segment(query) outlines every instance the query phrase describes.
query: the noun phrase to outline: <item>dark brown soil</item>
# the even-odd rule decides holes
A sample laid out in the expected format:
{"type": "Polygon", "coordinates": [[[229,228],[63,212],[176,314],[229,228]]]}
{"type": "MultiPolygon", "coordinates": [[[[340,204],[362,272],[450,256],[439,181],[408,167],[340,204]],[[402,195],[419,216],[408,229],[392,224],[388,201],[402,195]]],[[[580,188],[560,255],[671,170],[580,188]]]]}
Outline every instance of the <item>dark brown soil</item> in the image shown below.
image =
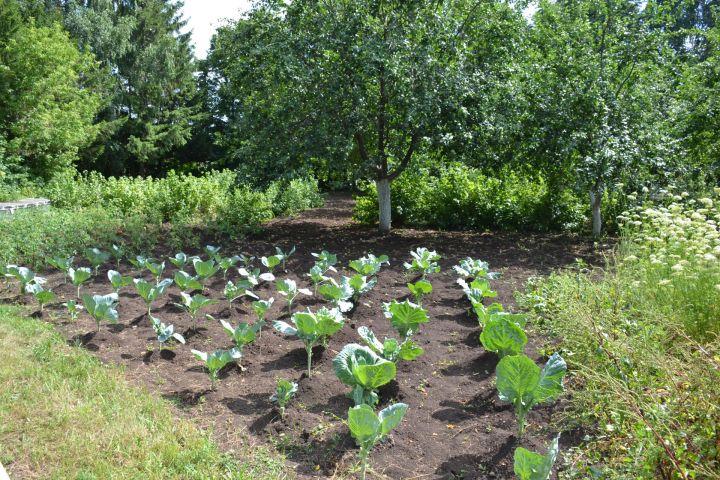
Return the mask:
{"type": "MultiPolygon", "coordinates": [[[[411,479],[451,479],[512,478],[512,456],[517,445],[543,452],[554,433],[548,427],[554,406],[539,407],[530,414],[528,432],[521,442],[515,438],[516,424],[511,406],[499,400],[494,384],[495,354],[485,352],[478,343],[479,328],[450,267],[466,256],[484,259],[503,276],[494,282],[500,303],[513,305],[513,291],[523,288],[526,278],[574,263],[575,259],[596,260],[592,244],[561,235],[508,234],[426,231],[399,229],[383,237],[374,228],[351,223],[352,198],[344,195],[331,195],[325,207],[295,217],[269,222],[263,232],[239,244],[222,245],[223,254],[247,253],[258,257],[274,253],[274,246],[298,248],[288,264],[287,275],[310,287],[305,275],[314,261],[310,253],[326,249],[337,254],[342,265],[369,252],[389,255],[392,264],[381,271],[378,284],[350,314],[345,328],[331,339],[326,351],[315,349],[312,380],[305,377],[305,352],[300,341],[267,328],[260,339],[245,349],[243,373],[234,365],[223,370],[217,391],[210,391],[207,374],[189,350],[209,351],[233,345],[219,325],[201,320],[198,333],[189,332],[190,318],[172,304],[180,299],[176,286],[153,306],[154,314],[186,334],[187,345],[161,352],[146,316],[144,304],[131,286],[121,292],[119,325],[103,325],[97,334],[94,323],[85,315],[71,324],[59,307],[46,309],[45,318],[55,322],[71,343],[80,343],[104,361],[125,365],[127,378],[176,403],[179,413],[214,431],[215,440],[226,450],[240,450],[240,445],[267,443],[284,452],[300,477],[344,477],[355,466],[357,449],[343,421],[352,402],[344,396],[350,390],[334,376],[331,360],[346,343],[361,342],[355,330],[359,325],[370,325],[378,336],[395,336],[381,310],[382,302],[408,297],[403,266],[411,249],[424,245],[441,253],[443,272],[430,277],[435,290],[422,302],[432,318],[415,337],[427,353],[415,361],[399,363],[397,379],[381,391],[381,407],[398,400],[411,406],[399,428],[371,454],[372,478],[411,479]],[[299,391],[282,420],[269,400],[279,377],[299,382],[299,391]]],[[[204,312],[232,322],[255,321],[247,301],[229,308],[222,294],[224,282],[219,274],[206,294],[222,301],[204,312]]],[[[257,290],[261,298],[276,297],[268,321],[287,316],[284,301],[267,283],[257,290]]],[[[63,299],[75,296],[72,285],[59,285],[62,276],[50,273],[49,283],[63,299]]],[[[84,291],[110,293],[105,268],[84,291]]],[[[295,310],[318,306],[321,300],[306,296],[297,302],[295,310]]],[[[540,363],[537,337],[527,350],[540,363]]],[[[174,267],[168,263],[165,277],[174,275],[174,267]]],[[[124,274],[136,274],[127,265],[120,267],[124,274]]],[[[238,276],[232,269],[230,280],[238,276]]]]}

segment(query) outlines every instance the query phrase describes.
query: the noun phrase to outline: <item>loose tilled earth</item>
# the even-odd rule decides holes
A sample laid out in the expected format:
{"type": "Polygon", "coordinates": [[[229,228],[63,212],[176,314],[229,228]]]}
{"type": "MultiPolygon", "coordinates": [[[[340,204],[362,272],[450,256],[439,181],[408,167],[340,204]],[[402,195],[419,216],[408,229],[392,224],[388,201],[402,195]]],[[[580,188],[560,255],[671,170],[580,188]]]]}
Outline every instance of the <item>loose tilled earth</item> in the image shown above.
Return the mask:
{"type": "MultiPolygon", "coordinates": [[[[223,244],[221,253],[228,255],[246,253],[257,257],[274,254],[274,246],[298,248],[287,264],[287,274],[276,268],[277,279],[287,276],[312,289],[306,276],[315,259],[309,254],[325,249],[338,255],[340,273],[349,274],[347,263],[368,253],[389,255],[391,264],[380,271],[378,284],[349,315],[344,329],[330,339],[327,351],[314,350],[312,380],[306,377],[306,356],[301,340],[284,336],[268,326],[257,341],[244,349],[243,372],[233,365],[222,370],[217,391],[210,390],[207,374],[190,349],[209,351],[233,346],[220,325],[200,319],[198,332],[189,331],[191,319],[172,303],[179,302],[179,292],[175,286],[153,306],[153,314],[185,334],[188,343],[161,353],[145,311],[145,305],[131,286],[120,291],[119,325],[103,324],[99,333],[86,314],[71,324],[60,307],[46,309],[44,318],[57,324],[70,343],[80,343],[104,361],[124,365],[128,379],[174,402],[180,415],[194,419],[201,426],[212,429],[216,441],[228,452],[251,444],[270,444],[284,453],[300,478],[319,477],[345,477],[356,461],[357,447],[343,422],[352,403],[345,395],[350,389],[336,378],[330,362],[346,343],[362,343],[356,332],[357,326],[369,325],[379,338],[396,335],[381,312],[382,302],[408,299],[407,279],[402,265],[412,249],[422,246],[437,250],[442,256],[442,273],[429,276],[435,290],[422,302],[431,317],[414,338],[427,352],[415,361],[398,363],[397,379],[380,391],[380,408],[395,400],[407,403],[410,408],[401,425],[370,455],[374,478],[407,479],[459,479],[512,478],[512,456],[517,445],[544,453],[554,433],[548,426],[557,404],[537,407],[530,414],[528,431],[522,441],[515,439],[516,423],[511,405],[499,400],[494,383],[497,355],[485,352],[478,342],[479,328],[451,267],[467,256],[482,259],[503,276],[492,283],[502,304],[513,306],[513,292],[523,288],[528,277],[573,264],[577,258],[597,260],[591,243],[560,235],[509,234],[427,231],[396,229],[389,235],[380,235],[375,228],[351,223],[352,198],[345,195],[330,195],[324,207],[268,223],[262,232],[236,244],[223,244]],[[279,377],[299,382],[299,390],[282,420],[269,400],[279,377]]],[[[225,282],[218,273],[205,294],[222,301],[203,311],[235,324],[256,319],[246,299],[229,308],[222,293],[225,282]]],[[[266,320],[287,319],[286,302],[267,282],[255,291],[262,298],[275,297],[276,301],[266,320]]],[[[48,283],[63,299],[75,297],[74,286],[62,283],[62,274],[48,271],[48,283]]],[[[112,290],[106,276],[108,265],[82,291],[106,294],[112,290]]],[[[323,299],[299,295],[294,311],[322,305],[323,299]]],[[[537,350],[542,340],[532,333],[527,353],[540,364],[544,362],[537,350]]],[[[119,269],[125,275],[139,275],[127,264],[119,269]]],[[[164,277],[173,277],[175,269],[169,262],[164,277]]],[[[234,280],[238,275],[232,268],[228,278],[234,280]]]]}

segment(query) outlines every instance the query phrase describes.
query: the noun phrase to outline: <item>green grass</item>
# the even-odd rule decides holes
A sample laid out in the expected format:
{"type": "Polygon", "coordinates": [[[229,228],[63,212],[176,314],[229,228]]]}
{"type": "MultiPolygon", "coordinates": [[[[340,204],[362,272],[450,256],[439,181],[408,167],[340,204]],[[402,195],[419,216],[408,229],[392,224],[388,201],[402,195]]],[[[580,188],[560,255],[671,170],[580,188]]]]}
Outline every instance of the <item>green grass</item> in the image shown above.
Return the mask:
{"type": "Polygon", "coordinates": [[[281,458],[263,447],[240,453],[236,459],[222,452],[211,440],[188,421],[175,419],[168,403],[126,383],[120,368],[103,364],[80,347],[69,347],[52,326],[24,317],[17,307],[0,306],[0,425],[0,461],[6,468],[11,478],[94,479],[278,479],[291,477],[281,458]]]}

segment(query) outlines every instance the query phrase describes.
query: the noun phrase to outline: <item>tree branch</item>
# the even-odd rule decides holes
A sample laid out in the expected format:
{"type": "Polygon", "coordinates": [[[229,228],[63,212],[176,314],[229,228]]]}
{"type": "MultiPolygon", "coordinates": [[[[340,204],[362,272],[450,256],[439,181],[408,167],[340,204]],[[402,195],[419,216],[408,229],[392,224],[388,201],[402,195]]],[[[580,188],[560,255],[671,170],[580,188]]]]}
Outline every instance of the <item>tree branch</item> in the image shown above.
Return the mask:
{"type": "Polygon", "coordinates": [[[401,162],[395,169],[393,172],[387,175],[388,180],[392,181],[400,175],[407,167],[417,146],[417,144],[420,138],[420,133],[416,130],[412,135],[410,140],[410,144],[401,162]]]}

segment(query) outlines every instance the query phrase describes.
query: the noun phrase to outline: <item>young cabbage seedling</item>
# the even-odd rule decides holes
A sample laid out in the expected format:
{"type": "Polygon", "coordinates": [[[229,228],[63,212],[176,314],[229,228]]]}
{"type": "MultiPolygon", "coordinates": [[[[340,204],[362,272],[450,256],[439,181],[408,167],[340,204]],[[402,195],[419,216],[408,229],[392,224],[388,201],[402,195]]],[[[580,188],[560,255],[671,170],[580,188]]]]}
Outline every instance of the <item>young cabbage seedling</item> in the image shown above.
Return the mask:
{"type": "Polygon", "coordinates": [[[337,263],[337,255],[331,253],[325,250],[324,250],[319,253],[311,253],[312,256],[316,258],[315,265],[324,273],[328,271],[336,272],[337,271],[335,267],[337,263]]]}
{"type": "Polygon", "coordinates": [[[375,445],[394,429],[398,426],[408,409],[407,405],[403,403],[397,403],[387,407],[376,414],[371,406],[365,405],[358,405],[348,410],[348,424],[351,434],[356,441],[360,449],[359,455],[361,463],[361,479],[365,480],[369,454],[375,445]]]}
{"type": "Polygon", "coordinates": [[[66,308],[70,317],[71,321],[76,321],[78,317],[79,312],[85,308],[78,304],[76,300],[72,300],[68,300],[63,304],[66,308]]]}
{"type": "Polygon", "coordinates": [[[176,253],[174,257],[168,257],[170,262],[177,268],[181,270],[194,261],[194,259],[199,258],[196,256],[188,256],[185,252],[176,253]]]}
{"type": "Polygon", "coordinates": [[[271,275],[275,268],[282,263],[282,258],[276,255],[265,257],[266,256],[261,257],[261,264],[266,267],[271,275]]]}
{"type": "Polygon", "coordinates": [[[211,353],[208,353],[196,350],[191,350],[191,353],[197,358],[203,362],[208,370],[209,377],[211,382],[211,388],[215,391],[218,378],[218,374],[227,364],[232,362],[239,358],[239,353],[234,349],[229,350],[218,350],[211,353]]]}
{"type": "Polygon", "coordinates": [[[145,266],[155,279],[155,283],[159,283],[165,269],[165,262],[158,263],[150,261],[146,261],[145,266]]]}
{"type": "Polygon", "coordinates": [[[429,321],[426,310],[419,306],[407,300],[401,303],[394,300],[384,304],[383,308],[386,318],[390,319],[392,325],[404,341],[419,330],[420,325],[429,321]]]}
{"type": "Polygon", "coordinates": [[[504,312],[504,307],[499,303],[495,302],[487,306],[482,303],[476,303],[471,306],[476,315],[479,323],[480,327],[484,327],[493,315],[504,312]]]}
{"type": "Polygon", "coordinates": [[[253,263],[256,257],[244,254],[240,254],[238,257],[241,264],[246,268],[250,268],[253,263]]]}
{"type": "Polygon", "coordinates": [[[360,296],[372,290],[377,282],[377,278],[375,277],[370,278],[356,273],[354,276],[349,278],[344,276],[341,279],[341,285],[345,283],[349,285],[353,292],[352,297],[353,301],[357,301],[360,296]]]}
{"type": "Polygon", "coordinates": [[[77,289],[76,295],[79,300],[80,297],[80,290],[81,286],[91,278],[92,274],[92,270],[88,268],[84,267],[77,268],[79,269],[70,268],[68,272],[69,277],[72,283],[77,289]]]}
{"type": "Polygon", "coordinates": [[[346,395],[353,400],[356,405],[365,404],[372,406],[376,405],[379,400],[376,390],[393,380],[396,376],[396,364],[381,357],[368,348],[358,344],[347,344],[333,360],[334,371],[341,382],[351,387],[352,391],[346,395]]]}
{"type": "Polygon", "coordinates": [[[396,339],[386,337],[381,343],[372,330],[365,326],[361,326],[357,329],[359,335],[367,345],[372,350],[383,358],[397,364],[398,360],[411,361],[424,354],[424,350],[416,344],[413,340],[409,339],[401,342],[396,339]]]}
{"type": "Polygon", "coordinates": [[[292,305],[294,301],[300,293],[305,295],[312,296],[312,292],[308,289],[304,288],[298,288],[296,282],[291,279],[283,279],[276,282],[276,287],[279,293],[287,298],[288,306],[288,314],[292,316],[292,305]]]}
{"type": "Polygon", "coordinates": [[[425,280],[419,280],[414,283],[408,283],[407,285],[417,304],[422,306],[422,301],[423,297],[431,293],[433,289],[432,285],[429,281],[425,280]]]}
{"type": "Polygon", "coordinates": [[[533,406],[545,402],[556,399],[564,390],[562,381],[567,369],[566,363],[558,353],[554,353],[550,358],[542,370],[529,358],[523,354],[506,356],[500,360],[496,368],[496,384],[501,400],[512,403],[515,409],[518,426],[518,438],[522,437],[525,429],[527,415],[533,406]]]}
{"type": "Polygon", "coordinates": [[[483,279],[477,279],[472,281],[469,285],[462,279],[458,279],[457,282],[463,289],[466,296],[473,306],[482,303],[484,298],[494,298],[497,296],[497,292],[492,290],[488,281],[483,279]]]}
{"type": "Polygon", "coordinates": [[[216,246],[210,245],[206,245],[204,249],[205,253],[207,254],[209,258],[217,261],[219,256],[219,252],[221,248],[216,246]]]}
{"type": "Polygon", "coordinates": [[[125,251],[122,245],[112,244],[110,250],[110,254],[116,261],[116,268],[120,269],[119,268],[122,260],[125,254],[125,251]]]}
{"type": "Polygon", "coordinates": [[[192,330],[197,330],[196,326],[197,316],[200,310],[211,305],[218,303],[216,300],[207,298],[202,295],[198,294],[191,296],[185,292],[181,292],[181,304],[174,304],[176,305],[189,313],[192,321],[192,330]]]}
{"type": "Polygon", "coordinates": [[[559,448],[559,441],[560,435],[557,435],[550,445],[546,455],[542,455],[528,450],[522,447],[518,447],[515,451],[514,456],[514,472],[519,480],[549,480],[552,472],[552,468],[558,454],[559,448]]]}
{"type": "Polygon", "coordinates": [[[64,273],[64,281],[66,282],[69,277],[68,273],[70,268],[72,268],[74,260],[74,256],[67,257],[55,256],[47,260],[48,264],[64,273]]]}
{"type": "Polygon", "coordinates": [[[251,291],[252,285],[249,281],[245,280],[241,280],[236,284],[229,280],[224,289],[224,295],[230,305],[232,305],[232,302],[244,296],[248,296],[256,300],[260,298],[251,291]]]}
{"type": "Polygon", "coordinates": [[[155,260],[141,255],[138,255],[134,258],[128,258],[128,260],[137,270],[141,270],[145,268],[145,266],[148,261],[152,262],[155,260]]]}
{"type": "Polygon", "coordinates": [[[218,264],[219,268],[223,271],[223,279],[227,279],[227,271],[241,260],[239,256],[233,256],[231,257],[218,258],[218,264]]]}
{"type": "Polygon", "coordinates": [[[91,265],[93,269],[95,275],[97,275],[99,267],[106,263],[110,258],[110,254],[102,251],[97,248],[88,248],[85,252],[86,258],[91,265]]]}
{"type": "Polygon", "coordinates": [[[115,293],[119,293],[120,289],[121,289],[130,285],[133,284],[133,278],[129,276],[122,276],[118,271],[112,270],[108,270],[108,278],[115,292],[115,293]]]}
{"type": "Polygon", "coordinates": [[[322,284],[330,280],[330,278],[324,275],[325,271],[323,271],[321,267],[316,264],[310,270],[308,274],[306,274],[311,280],[313,284],[313,294],[317,295],[318,291],[318,287],[322,284]]]}
{"type": "Polygon", "coordinates": [[[57,295],[53,291],[49,289],[44,289],[42,285],[35,283],[28,285],[27,289],[35,298],[39,305],[41,314],[43,313],[45,305],[57,299],[57,295]]]}
{"type": "MultiPolygon", "coordinates": [[[[237,364],[240,369],[243,370],[241,363],[243,351],[245,346],[255,341],[257,335],[262,327],[260,323],[250,324],[242,321],[237,327],[233,327],[231,324],[224,320],[220,320],[220,323],[228,335],[232,338],[235,343],[238,354],[237,360],[237,364]]],[[[212,318],[209,314],[207,318],[212,318]]]]}
{"type": "Polygon", "coordinates": [[[351,310],[355,305],[351,302],[354,293],[353,289],[348,282],[337,283],[334,279],[330,278],[328,282],[321,285],[318,289],[318,293],[324,298],[332,303],[335,308],[339,309],[343,313],[351,310]]]}
{"type": "Polygon", "coordinates": [[[106,295],[97,295],[83,294],[82,299],[84,306],[87,311],[95,321],[97,325],[97,329],[99,332],[101,321],[110,321],[117,324],[118,318],[118,313],[116,309],[118,301],[118,295],[114,293],[106,295]]]}
{"type": "Polygon", "coordinates": [[[460,261],[459,265],[454,266],[453,269],[460,277],[474,279],[487,279],[491,280],[499,277],[499,273],[495,272],[490,272],[488,263],[481,260],[475,260],[470,257],[467,257],[460,261]]]}
{"type": "Polygon", "coordinates": [[[364,257],[350,262],[348,266],[360,275],[367,276],[374,276],[378,274],[383,264],[389,265],[389,259],[387,255],[382,255],[378,257],[372,254],[369,254],[364,257]]]}
{"type": "Polygon", "coordinates": [[[286,407],[289,402],[296,393],[298,389],[298,384],[284,379],[278,380],[275,393],[270,397],[270,401],[277,403],[281,418],[284,417],[286,407]]]}
{"type": "Polygon", "coordinates": [[[191,292],[197,290],[202,290],[203,286],[198,279],[183,271],[181,269],[175,273],[174,280],[176,284],[180,289],[182,291],[187,292],[191,292]]]}
{"type": "Polygon", "coordinates": [[[294,254],[296,250],[295,246],[294,246],[287,252],[283,252],[279,247],[275,247],[276,253],[275,257],[279,258],[282,264],[282,268],[286,273],[286,264],[288,259],[294,254]]]}
{"type": "Polygon", "coordinates": [[[33,271],[28,268],[15,265],[7,265],[7,273],[18,281],[20,286],[20,293],[23,294],[29,293],[27,288],[32,284],[37,284],[42,285],[46,282],[45,278],[37,276],[33,271]]]}
{"type": "Polygon", "coordinates": [[[421,274],[423,281],[429,273],[440,273],[440,267],[437,262],[442,258],[436,251],[431,251],[424,247],[418,247],[415,251],[411,251],[412,260],[410,263],[406,262],[403,265],[408,272],[414,274],[421,274]]]}
{"type": "MultiPolygon", "coordinates": [[[[516,355],[522,353],[528,340],[522,326],[517,323],[513,320],[516,316],[511,314],[496,314],[491,316],[480,335],[479,339],[485,350],[497,353],[500,358],[510,355],[516,355]]],[[[517,317],[523,318],[520,314],[517,317]]]]}
{"type": "Polygon", "coordinates": [[[162,296],[170,285],[172,285],[173,281],[172,279],[165,279],[154,285],[141,278],[133,280],[137,291],[148,307],[147,314],[151,318],[151,309],[152,303],[162,296]]]}
{"type": "Polygon", "coordinates": [[[242,267],[238,269],[238,273],[242,276],[255,287],[259,285],[263,281],[270,282],[275,280],[275,277],[271,272],[261,273],[259,268],[257,268],[250,270],[246,268],[242,267]]]}
{"type": "Polygon", "coordinates": [[[203,286],[205,287],[207,280],[216,274],[220,269],[220,268],[213,259],[203,261],[197,258],[193,260],[193,265],[198,278],[203,286]]]}
{"type": "Polygon", "coordinates": [[[167,343],[170,339],[174,339],[181,344],[185,344],[185,338],[179,333],[175,332],[175,328],[174,325],[167,325],[161,322],[161,320],[155,317],[150,316],[151,323],[157,337],[157,339],[161,346],[161,350],[166,347],[167,343]]]}
{"type": "Polygon", "coordinates": [[[309,310],[306,312],[298,312],[292,315],[292,320],[294,327],[285,322],[279,321],[273,322],[273,327],[278,331],[286,335],[296,336],[304,342],[307,355],[307,361],[308,377],[311,377],[312,352],[312,348],[319,342],[326,346],[327,339],[343,328],[344,324],[344,319],[340,311],[336,309],[328,309],[323,307],[314,313],[309,310]]]}
{"type": "MultiPolygon", "coordinates": [[[[270,308],[274,302],[274,298],[271,297],[267,300],[258,300],[251,303],[251,306],[258,319],[256,323],[264,327],[266,323],[265,319],[267,312],[270,308]]],[[[258,336],[261,337],[262,331],[260,329],[258,336]]]]}

